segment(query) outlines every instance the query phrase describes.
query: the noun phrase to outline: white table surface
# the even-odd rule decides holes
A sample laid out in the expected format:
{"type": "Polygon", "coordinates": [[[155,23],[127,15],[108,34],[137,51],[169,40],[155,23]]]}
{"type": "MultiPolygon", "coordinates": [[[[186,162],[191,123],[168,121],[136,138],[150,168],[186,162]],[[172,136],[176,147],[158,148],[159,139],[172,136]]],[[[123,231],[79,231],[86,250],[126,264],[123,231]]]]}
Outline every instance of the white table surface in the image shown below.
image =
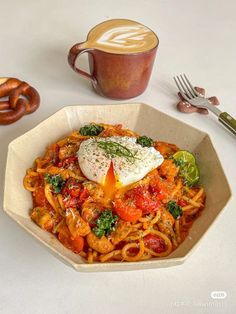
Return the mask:
{"type": "MultiPolygon", "coordinates": [[[[221,126],[212,115],[204,116],[197,114],[184,115],[175,109],[176,91],[172,78],[175,74],[186,72],[197,85],[205,87],[209,95],[217,95],[221,102],[220,109],[236,116],[236,4],[234,0],[200,0],[196,1],[182,0],[140,0],[98,1],[86,0],[36,1],[26,0],[16,1],[12,0],[0,1],[0,76],[17,77],[29,82],[39,90],[41,97],[41,105],[38,111],[9,126],[0,126],[0,207],[2,207],[5,163],[8,143],[12,140],[30,129],[62,107],[71,104],[114,103],[95,94],[86,81],[75,74],[69,67],[66,60],[68,50],[74,43],[85,40],[87,32],[91,27],[104,20],[117,17],[138,20],[151,28],[159,35],[160,45],[149,87],[144,94],[132,100],[145,102],[153,105],[157,108],[210,134],[223,166],[234,195],[236,191],[236,139],[221,126]]],[[[0,210],[0,313],[103,313],[236,313],[235,284],[236,237],[235,232],[236,210],[234,197],[192,255],[183,265],[165,269],[109,273],[78,273],[59,261],[7,216],[4,212],[0,210]],[[225,291],[227,295],[226,299],[216,300],[211,298],[211,291],[225,291]]],[[[86,57],[80,61],[86,68],[86,57]]]]}

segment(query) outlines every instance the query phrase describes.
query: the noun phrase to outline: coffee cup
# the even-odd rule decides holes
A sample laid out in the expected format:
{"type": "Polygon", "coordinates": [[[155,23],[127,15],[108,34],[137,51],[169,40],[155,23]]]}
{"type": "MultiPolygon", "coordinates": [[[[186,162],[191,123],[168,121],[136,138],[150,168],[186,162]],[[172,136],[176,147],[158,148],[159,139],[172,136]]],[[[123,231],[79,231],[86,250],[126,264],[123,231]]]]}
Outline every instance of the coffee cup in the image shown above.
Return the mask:
{"type": "Polygon", "coordinates": [[[155,33],[147,27],[137,22],[125,19],[113,19],[101,23],[95,26],[89,33],[85,42],[75,44],[70,50],[68,56],[68,61],[73,70],[87,79],[90,80],[96,92],[103,96],[114,99],[126,99],[135,97],[143,93],[147,86],[149,81],[159,41],[155,33]],[[76,66],[76,59],[85,52],[88,53],[90,73],[88,73],[76,66]]]}

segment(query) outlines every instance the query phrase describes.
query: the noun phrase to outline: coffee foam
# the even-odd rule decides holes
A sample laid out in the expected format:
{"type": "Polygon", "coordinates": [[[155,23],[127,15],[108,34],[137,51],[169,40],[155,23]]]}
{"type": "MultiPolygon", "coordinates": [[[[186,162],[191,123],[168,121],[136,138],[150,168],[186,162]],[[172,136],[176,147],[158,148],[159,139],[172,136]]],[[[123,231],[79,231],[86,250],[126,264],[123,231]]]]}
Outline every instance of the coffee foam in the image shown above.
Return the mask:
{"type": "Polygon", "coordinates": [[[133,21],[122,19],[117,19],[113,20],[109,20],[95,26],[89,33],[86,42],[81,45],[81,48],[93,48],[101,50],[108,52],[121,54],[130,53],[135,53],[147,51],[157,46],[158,42],[158,39],[154,32],[145,26],[139,23],[133,21]]]}

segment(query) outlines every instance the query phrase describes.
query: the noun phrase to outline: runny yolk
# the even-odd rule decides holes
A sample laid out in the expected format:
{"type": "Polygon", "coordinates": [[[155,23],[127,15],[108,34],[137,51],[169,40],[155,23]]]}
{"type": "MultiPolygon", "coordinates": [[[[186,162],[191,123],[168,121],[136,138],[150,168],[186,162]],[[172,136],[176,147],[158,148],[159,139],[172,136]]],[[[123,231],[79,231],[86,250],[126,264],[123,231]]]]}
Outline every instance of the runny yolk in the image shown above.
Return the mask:
{"type": "Polygon", "coordinates": [[[104,203],[106,204],[110,204],[111,200],[112,200],[114,195],[118,188],[117,186],[117,182],[114,171],[113,164],[111,161],[110,167],[107,173],[104,185],[103,187],[105,195],[104,196],[104,203]]]}

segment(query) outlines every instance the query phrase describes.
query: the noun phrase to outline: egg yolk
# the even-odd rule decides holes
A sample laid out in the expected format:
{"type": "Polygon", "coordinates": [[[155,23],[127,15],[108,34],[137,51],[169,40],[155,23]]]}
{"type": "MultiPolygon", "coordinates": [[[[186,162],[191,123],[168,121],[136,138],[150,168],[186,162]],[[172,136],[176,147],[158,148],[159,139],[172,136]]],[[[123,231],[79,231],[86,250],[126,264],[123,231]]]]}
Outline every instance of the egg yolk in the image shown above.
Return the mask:
{"type": "Polygon", "coordinates": [[[114,171],[113,163],[111,162],[109,169],[106,176],[104,186],[103,184],[104,194],[105,192],[104,199],[104,203],[108,205],[111,201],[113,198],[115,193],[118,189],[118,181],[116,178],[114,171]]]}

